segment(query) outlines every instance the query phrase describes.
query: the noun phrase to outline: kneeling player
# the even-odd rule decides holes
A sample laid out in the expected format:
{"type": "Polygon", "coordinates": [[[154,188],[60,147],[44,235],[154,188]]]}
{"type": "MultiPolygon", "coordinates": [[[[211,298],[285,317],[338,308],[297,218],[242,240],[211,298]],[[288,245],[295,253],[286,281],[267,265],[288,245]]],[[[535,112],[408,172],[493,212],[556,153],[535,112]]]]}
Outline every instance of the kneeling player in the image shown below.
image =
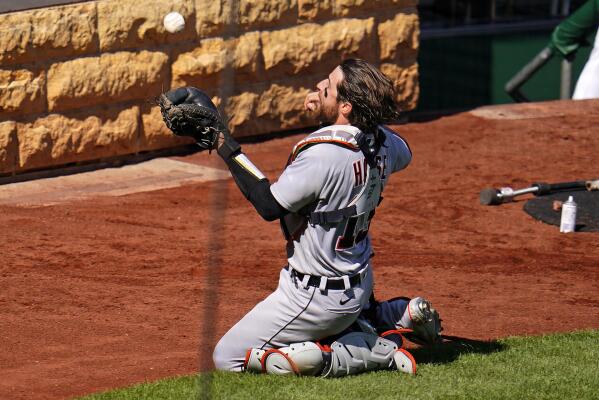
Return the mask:
{"type": "Polygon", "coordinates": [[[208,96],[200,90],[190,87],[170,91],[160,97],[161,111],[168,127],[177,134],[192,136],[203,149],[215,149],[228,167],[241,192],[266,221],[279,220],[286,240],[287,266],[280,271],[278,288],[250,311],[226,333],[215,347],[213,358],[217,369],[232,371],[246,370],[331,376],[340,376],[369,370],[393,367],[411,373],[415,372],[415,361],[403,347],[403,334],[429,342],[437,340],[439,331],[438,316],[423,299],[396,299],[383,303],[369,302],[374,282],[371,260],[373,252],[369,230],[390,175],[406,168],[411,162],[412,154],[407,142],[386,125],[399,119],[393,82],[374,66],[362,60],[349,59],[344,61],[315,86],[317,90],[308,94],[304,104],[323,123],[323,127],[301,139],[293,148],[285,168],[273,185],[242,151],[240,144],[234,139],[208,96]],[[315,342],[330,337],[328,348],[315,342]],[[248,348],[255,348],[244,356],[248,348]]]}
{"type": "Polygon", "coordinates": [[[439,315],[429,302],[420,297],[412,298],[399,297],[379,303],[373,299],[354,324],[341,334],[315,342],[294,343],[289,346],[277,349],[248,349],[243,369],[248,372],[284,375],[301,375],[331,377],[339,377],[369,371],[384,369],[395,369],[410,374],[416,374],[416,363],[413,357],[404,347],[404,335],[412,341],[425,345],[436,344],[440,339],[441,325],[439,315]]]}

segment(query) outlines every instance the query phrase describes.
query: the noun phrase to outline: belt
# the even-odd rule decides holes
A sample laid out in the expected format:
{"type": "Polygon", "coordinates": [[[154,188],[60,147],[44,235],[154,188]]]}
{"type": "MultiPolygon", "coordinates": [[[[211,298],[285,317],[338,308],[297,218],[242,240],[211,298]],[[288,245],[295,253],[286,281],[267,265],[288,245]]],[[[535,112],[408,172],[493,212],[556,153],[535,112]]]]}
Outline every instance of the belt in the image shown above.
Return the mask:
{"type": "Polygon", "coordinates": [[[358,286],[366,276],[367,272],[367,268],[364,268],[361,272],[351,276],[347,275],[340,277],[333,277],[331,278],[327,277],[315,276],[301,273],[288,266],[284,268],[289,270],[292,277],[299,279],[305,287],[311,286],[320,288],[320,290],[345,290],[355,286],[358,286]]]}

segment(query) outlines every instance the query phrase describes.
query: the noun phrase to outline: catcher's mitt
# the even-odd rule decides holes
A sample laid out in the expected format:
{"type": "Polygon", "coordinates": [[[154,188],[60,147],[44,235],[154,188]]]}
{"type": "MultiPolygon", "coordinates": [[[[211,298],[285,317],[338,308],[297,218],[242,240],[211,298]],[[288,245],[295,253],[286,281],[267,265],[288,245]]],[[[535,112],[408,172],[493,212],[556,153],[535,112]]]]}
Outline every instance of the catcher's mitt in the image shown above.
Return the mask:
{"type": "Polygon", "coordinates": [[[209,97],[202,91],[194,87],[183,87],[171,90],[159,96],[157,102],[160,107],[162,115],[167,127],[176,135],[181,136],[190,136],[194,138],[199,146],[203,149],[214,149],[220,133],[225,132],[227,129],[220,116],[216,107],[209,97]]]}

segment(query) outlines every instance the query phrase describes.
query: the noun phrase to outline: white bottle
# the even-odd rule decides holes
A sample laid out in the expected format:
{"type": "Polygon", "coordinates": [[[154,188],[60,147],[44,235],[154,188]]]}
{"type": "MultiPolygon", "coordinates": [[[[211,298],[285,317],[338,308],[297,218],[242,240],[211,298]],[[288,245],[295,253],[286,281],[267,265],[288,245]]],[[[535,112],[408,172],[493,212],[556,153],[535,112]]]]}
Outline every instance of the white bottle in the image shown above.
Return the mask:
{"type": "Polygon", "coordinates": [[[568,233],[575,231],[576,223],[577,205],[574,201],[572,196],[569,196],[568,200],[562,204],[562,209],[560,227],[560,232],[568,233]]]}

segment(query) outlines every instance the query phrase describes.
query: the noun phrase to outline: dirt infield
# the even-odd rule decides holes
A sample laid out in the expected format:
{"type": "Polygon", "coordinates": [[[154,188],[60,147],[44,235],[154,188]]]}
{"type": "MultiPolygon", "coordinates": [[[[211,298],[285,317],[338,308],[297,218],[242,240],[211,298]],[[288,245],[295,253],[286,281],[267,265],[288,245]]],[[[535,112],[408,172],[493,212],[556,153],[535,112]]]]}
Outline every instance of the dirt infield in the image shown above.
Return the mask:
{"type": "MultiPolygon", "coordinates": [[[[284,242],[277,224],[263,222],[228,179],[118,197],[101,197],[39,208],[0,206],[0,332],[3,350],[0,355],[0,399],[54,399],[74,396],[158,378],[197,371],[201,357],[210,357],[212,343],[201,343],[200,337],[211,331],[217,337],[275,287],[279,268],[285,264],[284,242]],[[212,217],[225,207],[221,238],[220,267],[218,321],[213,327],[203,322],[202,295],[209,280],[205,274],[212,217]],[[213,196],[220,190],[225,199],[213,196]]],[[[523,187],[534,181],[558,182],[599,177],[599,101],[542,103],[526,108],[494,108],[478,114],[464,113],[432,121],[398,126],[397,131],[408,140],[415,156],[409,169],[393,177],[372,226],[377,297],[426,295],[442,314],[446,334],[481,339],[599,327],[599,235],[591,233],[560,234],[557,228],[532,219],[522,211],[523,201],[496,207],[479,206],[479,189],[491,186],[523,187]]],[[[246,153],[273,179],[284,165],[289,150],[298,136],[244,146],[246,153]]],[[[198,154],[176,160],[224,168],[215,155],[198,154]]]]}

